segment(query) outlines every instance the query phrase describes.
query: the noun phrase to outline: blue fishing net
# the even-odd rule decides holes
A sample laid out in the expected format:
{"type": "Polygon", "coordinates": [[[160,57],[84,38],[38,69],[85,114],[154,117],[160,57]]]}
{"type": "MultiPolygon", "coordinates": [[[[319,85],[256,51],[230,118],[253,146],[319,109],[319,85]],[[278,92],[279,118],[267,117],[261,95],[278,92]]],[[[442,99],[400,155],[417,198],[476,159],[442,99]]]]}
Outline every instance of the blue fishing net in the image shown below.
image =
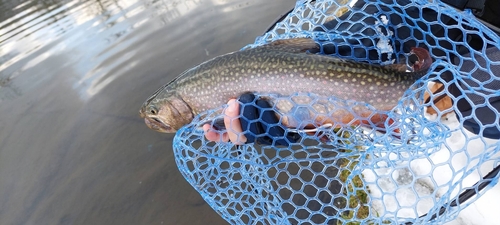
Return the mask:
{"type": "Polygon", "coordinates": [[[387,0],[339,1],[298,1],[294,10],[246,49],[283,39],[305,37],[314,39],[321,47],[319,54],[378,64],[407,63],[411,46],[426,46],[434,60],[428,74],[413,85],[400,100],[394,110],[380,113],[388,116],[383,125],[375,124],[364,126],[354,123],[341,125],[325,123],[312,127],[310,125],[337,112],[356,114],[353,109],[364,106],[374,112],[371,116],[378,116],[377,110],[364,103],[307,93],[297,93],[291,96],[260,94],[259,98],[268,100],[275,105],[271,108],[281,116],[278,125],[286,120],[295,122],[294,127],[286,127],[286,133],[300,135],[298,141],[290,141],[285,145],[272,141],[266,144],[252,143],[237,146],[231,143],[207,141],[200,126],[207,123],[214,125],[223,115],[225,106],[201,114],[189,125],[179,130],[174,139],[175,158],[181,173],[215,211],[231,224],[441,224],[455,219],[460,212],[497,183],[500,158],[500,145],[494,138],[499,129],[498,104],[500,97],[500,77],[499,36],[484,24],[478,21],[470,10],[460,11],[438,1],[391,1],[387,0]],[[450,107],[442,109],[435,100],[445,95],[451,100],[450,107]]]}

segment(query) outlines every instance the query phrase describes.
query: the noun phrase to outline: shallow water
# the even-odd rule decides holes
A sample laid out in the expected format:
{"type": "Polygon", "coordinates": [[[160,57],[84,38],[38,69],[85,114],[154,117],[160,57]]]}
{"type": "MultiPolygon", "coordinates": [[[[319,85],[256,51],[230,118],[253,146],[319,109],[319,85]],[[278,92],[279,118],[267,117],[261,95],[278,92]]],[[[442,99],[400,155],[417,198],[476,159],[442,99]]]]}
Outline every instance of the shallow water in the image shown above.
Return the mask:
{"type": "Polygon", "coordinates": [[[143,101],[159,87],[186,69],[218,55],[237,50],[253,41],[280,15],[288,11],[296,3],[292,0],[267,1],[261,0],[197,0],[193,1],[157,0],[114,0],[102,1],[43,0],[24,1],[7,0],[0,3],[0,224],[221,224],[225,223],[202,199],[178,172],[172,153],[172,135],[157,133],[148,129],[137,113],[143,101]]]}

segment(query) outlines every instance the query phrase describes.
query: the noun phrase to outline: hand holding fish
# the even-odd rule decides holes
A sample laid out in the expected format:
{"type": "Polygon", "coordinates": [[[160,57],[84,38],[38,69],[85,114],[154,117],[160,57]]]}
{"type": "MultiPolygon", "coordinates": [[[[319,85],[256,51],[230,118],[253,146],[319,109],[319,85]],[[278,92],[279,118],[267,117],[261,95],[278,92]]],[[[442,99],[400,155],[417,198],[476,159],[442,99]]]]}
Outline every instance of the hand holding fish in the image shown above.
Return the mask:
{"type": "Polygon", "coordinates": [[[204,124],[203,129],[205,133],[205,137],[210,141],[219,141],[226,142],[230,141],[235,144],[244,144],[248,139],[241,133],[243,132],[240,121],[237,117],[239,116],[239,108],[240,110],[239,104],[237,104],[236,99],[232,99],[227,103],[228,107],[224,111],[224,124],[226,128],[226,132],[221,134],[220,132],[214,131],[210,124],[204,124]]]}

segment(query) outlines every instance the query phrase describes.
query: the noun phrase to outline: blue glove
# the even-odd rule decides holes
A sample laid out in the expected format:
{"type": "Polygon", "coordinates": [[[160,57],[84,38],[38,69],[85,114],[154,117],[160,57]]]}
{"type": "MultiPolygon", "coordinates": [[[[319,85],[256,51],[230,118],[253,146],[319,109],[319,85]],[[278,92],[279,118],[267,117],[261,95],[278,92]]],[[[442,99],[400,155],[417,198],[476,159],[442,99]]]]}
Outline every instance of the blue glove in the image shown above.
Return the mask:
{"type": "Polygon", "coordinates": [[[291,144],[296,142],[301,138],[299,134],[286,131],[286,128],[281,124],[279,119],[276,115],[270,103],[263,99],[259,99],[253,93],[245,93],[238,98],[238,102],[240,105],[240,121],[243,131],[248,131],[244,134],[247,139],[247,143],[257,142],[261,144],[270,145],[279,145],[287,147],[291,144]]]}

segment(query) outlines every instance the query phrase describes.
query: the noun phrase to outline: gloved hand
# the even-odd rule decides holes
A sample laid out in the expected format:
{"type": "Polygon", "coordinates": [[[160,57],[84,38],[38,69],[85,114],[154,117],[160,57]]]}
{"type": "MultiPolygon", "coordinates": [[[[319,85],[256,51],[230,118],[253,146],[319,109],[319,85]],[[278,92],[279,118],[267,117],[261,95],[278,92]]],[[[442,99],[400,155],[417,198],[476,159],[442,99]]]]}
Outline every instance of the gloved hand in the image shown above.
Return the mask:
{"type": "Polygon", "coordinates": [[[284,129],[287,129],[281,125],[279,119],[276,115],[270,103],[263,99],[259,99],[253,93],[245,93],[240,96],[238,100],[240,107],[240,113],[241,117],[240,120],[242,129],[248,132],[244,134],[247,139],[247,143],[255,142],[255,141],[261,144],[289,146],[290,143],[295,143],[300,139],[300,135],[296,133],[288,132],[284,129]]]}
{"type": "Polygon", "coordinates": [[[290,144],[295,143],[301,138],[299,134],[286,131],[286,127],[281,124],[279,119],[276,115],[270,103],[263,99],[257,98],[253,93],[243,93],[237,100],[233,99],[228,102],[228,107],[224,112],[224,119],[223,123],[214,123],[212,129],[211,124],[206,124],[202,127],[205,132],[205,137],[210,141],[221,141],[226,142],[230,141],[235,144],[243,144],[256,142],[262,144],[288,147],[290,144]]]}

